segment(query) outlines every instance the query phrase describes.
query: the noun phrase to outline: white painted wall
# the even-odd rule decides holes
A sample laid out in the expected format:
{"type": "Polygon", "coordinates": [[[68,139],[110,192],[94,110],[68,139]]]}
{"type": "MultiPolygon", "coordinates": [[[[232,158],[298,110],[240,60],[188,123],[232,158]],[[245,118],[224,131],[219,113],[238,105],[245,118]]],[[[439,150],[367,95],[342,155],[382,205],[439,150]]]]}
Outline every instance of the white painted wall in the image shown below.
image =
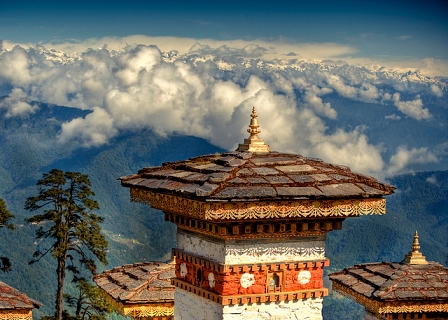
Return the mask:
{"type": "Polygon", "coordinates": [[[224,264],[243,264],[272,263],[290,261],[301,261],[320,260],[325,258],[325,239],[312,241],[306,240],[287,241],[281,242],[276,241],[271,243],[265,242],[258,243],[254,241],[249,241],[245,244],[227,244],[211,242],[211,241],[199,238],[190,234],[179,232],[177,234],[177,248],[192,254],[224,264]]]}
{"type": "Polygon", "coordinates": [[[174,297],[175,301],[174,308],[174,320],[215,320],[222,319],[222,306],[209,300],[188,292],[179,288],[176,288],[174,297]]]}
{"type": "Polygon", "coordinates": [[[315,299],[308,299],[293,301],[283,301],[276,303],[265,303],[237,306],[225,306],[223,312],[222,320],[304,320],[322,320],[322,298],[317,298],[315,299]]]}
{"type": "Polygon", "coordinates": [[[236,306],[224,306],[178,288],[176,288],[175,296],[174,319],[177,320],[268,320],[322,320],[322,298],[298,300],[299,301],[286,301],[271,303],[265,303],[236,306]]]}

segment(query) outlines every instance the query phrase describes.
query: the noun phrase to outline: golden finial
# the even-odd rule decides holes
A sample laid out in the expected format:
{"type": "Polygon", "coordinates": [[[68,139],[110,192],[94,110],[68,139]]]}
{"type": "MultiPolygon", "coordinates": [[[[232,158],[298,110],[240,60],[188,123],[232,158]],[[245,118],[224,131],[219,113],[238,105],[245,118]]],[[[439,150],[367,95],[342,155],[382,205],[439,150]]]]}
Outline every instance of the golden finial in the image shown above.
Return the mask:
{"type": "Polygon", "coordinates": [[[413,243],[411,247],[412,251],[411,251],[407,254],[402,262],[402,263],[409,264],[428,264],[428,263],[423,255],[419,251],[420,247],[418,239],[419,238],[418,233],[416,230],[414,237],[413,243]]]}
{"type": "Polygon", "coordinates": [[[258,137],[258,135],[261,131],[258,124],[258,117],[255,106],[254,106],[252,110],[251,119],[249,126],[249,130],[248,128],[247,131],[250,135],[248,139],[244,139],[244,143],[238,146],[237,151],[261,152],[270,152],[269,145],[265,144],[263,140],[258,137]]]}

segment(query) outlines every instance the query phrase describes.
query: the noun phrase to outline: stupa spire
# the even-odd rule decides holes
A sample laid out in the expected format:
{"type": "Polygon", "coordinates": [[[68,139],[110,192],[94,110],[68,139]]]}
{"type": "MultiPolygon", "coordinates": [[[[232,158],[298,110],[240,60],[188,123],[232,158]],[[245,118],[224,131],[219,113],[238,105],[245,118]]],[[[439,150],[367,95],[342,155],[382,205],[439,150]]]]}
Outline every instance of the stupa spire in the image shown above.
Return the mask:
{"type": "Polygon", "coordinates": [[[264,140],[260,139],[258,135],[261,131],[260,127],[258,123],[258,117],[255,106],[254,106],[252,110],[251,118],[249,128],[247,131],[250,135],[248,139],[244,139],[244,143],[239,145],[237,151],[261,152],[270,152],[269,145],[265,144],[264,140]]]}
{"type": "Polygon", "coordinates": [[[413,243],[411,247],[412,250],[407,254],[402,262],[402,263],[409,264],[429,264],[426,260],[425,255],[424,257],[420,251],[419,252],[420,247],[418,239],[419,238],[418,233],[416,230],[414,237],[413,243]]]}

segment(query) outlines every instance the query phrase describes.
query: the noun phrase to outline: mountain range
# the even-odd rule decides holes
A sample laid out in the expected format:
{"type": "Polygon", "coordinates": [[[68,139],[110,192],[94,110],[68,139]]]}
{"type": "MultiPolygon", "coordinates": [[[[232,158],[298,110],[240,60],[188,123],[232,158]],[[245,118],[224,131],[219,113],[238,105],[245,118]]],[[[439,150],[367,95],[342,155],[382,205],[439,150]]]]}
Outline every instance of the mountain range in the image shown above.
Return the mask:
{"type": "MultiPolygon", "coordinates": [[[[71,142],[62,143],[57,138],[64,123],[88,116],[93,111],[59,106],[33,101],[25,101],[36,108],[34,113],[21,116],[7,116],[8,110],[0,108],[0,197],[6,201],[8,208],[17,217],[13,220],[16,230],[0,230],[1,254],[9,257],[13,264],[12,272],[0,275],[2,280],[45,304],[36,312],[35,317],[51,313],[56,282],[53,275],[54,261],[47,258],[32,265],[28,265],[36,248],[43,248],[45,243],[34,239],[35,226],[24,224],[24,218],[31,214],[23,210],[26,198],[37,194],[36,181],[53,168],[69,171],[78,171],[88,175],[100,206],[100,213],[105,219],[103,231],[109,241],[108,266],[100,266],[100,271],[124,264],[142,261],[169,260],[171,248],[175,245],[175,225],[163,221],[163,213],[140,204],[130,202],[128,190],[121,187],[117,178],[135,172],[144,167],[159,165],[164,162],[185,159],[194,156],[224,151],[201,138],[178,134],[162,135],[150,129],[127,130],[109,140],[106,144],[95,147],[83,147],[71,142]]],[[[387,214],[383,216],[365,216],[345,221],[342,230],[331,232],[327,237],[326,255],[330,258],[331,264],[326,273],[342,269],[357,263],[377,261],[400,261],[410,249],[414,232],[418,230],[423,254],[430,260],[438,261],[446,265],[448,257],[448,171],[438,170],[447,166],[443,161],[431,165],[409,174],[388,177],[387,182],[397,187],[395,194],[387,198],[387,214]]],[[[419,123],[419,127],[395,126],[391,129],[382,116],[391,110],[379,110],[373,105],[363,102],[356,105],[350,100],[335,94],[331,94],[326,97],[344,120],[333,126],[329,121],[329,130],[336,130],[340,126],[353,126],[356,121],[365,122],[367,118],[375,118],[365,130],[373,140],[376,136],[378,142],[390,136],[394,137],[392,144],[411,135],[419,139],[418,143],[436,146],[444,142],[446,130],[437,126],[446,120],[446,116],[433,122],[419,123]]],[[[358,319],[362,311],[359,306],[333,293],[324,303],[324,319],[341,319],[341,312],[345,312],[344,319],[358,319]]],[[[446,106],[436,101],[432,110],[440,110],[440,116],[444,114],[446,106]]]]}

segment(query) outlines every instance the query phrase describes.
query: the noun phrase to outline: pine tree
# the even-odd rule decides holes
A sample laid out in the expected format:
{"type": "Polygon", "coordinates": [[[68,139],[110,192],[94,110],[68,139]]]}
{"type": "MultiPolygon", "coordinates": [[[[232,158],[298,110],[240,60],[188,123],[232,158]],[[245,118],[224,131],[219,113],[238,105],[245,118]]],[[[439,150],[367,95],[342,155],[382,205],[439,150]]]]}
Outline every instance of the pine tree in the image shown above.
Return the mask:
{"type": "Polygon", "coordinates": [[[68,305],[75,309],[75,316],[73,319],[79,320],[77,319],[101,320],[105,320],[107,314],[114,312],[114,311],[110,304],[105,301],[101,295],[98,287],[90,283],[84,278],[75,279],[78,291],[78,295],[76,296],[65,295],[64,298],[68,305]]]}
{"type": "Polygon", "coordinates": [[[57,289],[55,305],[55,319],[62,320],[64,312],[63,308],[64,286],[68,260],[78,259],[82,266],[94,274],[96,273],[95,257],[102,263],[107,264],[106,254],[107,244],[105,237],[101,233],[101,225],[103,218],[96,215],[95,211],[99,209],[98,203],[93,199],[94,193],[90,188],[91,184],[87,176],[78,172],[67,172],[57,169],[53,169],[48,173],[43,175],[43,179],[38,181],[39,192],[38,196],[28,198],[25,204],[25,209],[34,212],[42,212],[26,219],[27,222],[41,224],[36,231],[36,239],[49,238],[51,244],[44,252],[36,250],[30,264],[35,263],[49,253],[57,260],[57,289]]]}
{"type": "MultiPolygon", "coordinates": [[[[0,228],[6,227],[10,229],[14,229],[13,225],[9,223],[9,220],[13,218],[15,216],[9,212],[7,208],[6,204],[4,200],[0,198],[0,228]]],[[[11,268],[11,264],[10,260],[6,257],[2,256],[0,256],[0,270],[4,272],[8,272],[11,268]]]]}

